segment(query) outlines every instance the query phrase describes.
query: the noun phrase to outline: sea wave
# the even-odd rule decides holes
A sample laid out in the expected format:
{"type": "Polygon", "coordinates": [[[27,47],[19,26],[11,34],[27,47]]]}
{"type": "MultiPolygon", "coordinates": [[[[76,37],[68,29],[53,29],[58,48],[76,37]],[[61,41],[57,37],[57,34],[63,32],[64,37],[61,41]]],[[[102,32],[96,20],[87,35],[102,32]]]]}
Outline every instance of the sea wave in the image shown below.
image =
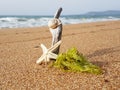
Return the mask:
{"type": "MultiPolygon", "coordinates": [[[[48,17],[44,16],[39,16],[41,17],[37,16],[25,16],[19,17],[21,16],[17,17],[19,16],[5,16],[3,17],[4,16],[0,17],[0,28],[17,28],[30,27],[34,27],[47,26],[49,20],[53,18],[49,16],[48,17]]],[[[118,17],[111,16],[103,17],[105,16],[99,17],[87,17],[81,16],[83,17],[79,16],[63,16],[60,18],[63,24],[70,24],[85,23],[94,22],[103,21],[118,20],[120,20],[120,18],[118,17]]]]}

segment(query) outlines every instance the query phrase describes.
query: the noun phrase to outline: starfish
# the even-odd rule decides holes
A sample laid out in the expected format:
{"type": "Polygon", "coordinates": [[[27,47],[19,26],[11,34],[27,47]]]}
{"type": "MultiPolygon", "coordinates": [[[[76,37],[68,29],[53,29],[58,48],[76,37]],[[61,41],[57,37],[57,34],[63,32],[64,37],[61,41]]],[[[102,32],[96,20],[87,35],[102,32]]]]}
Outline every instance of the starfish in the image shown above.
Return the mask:
{"type": "Polygon", "coordinates": [[[58,48],[61,43],[61,41],[58,41],[57,43],[52,46],[51,46],[48,50],[44,44],[41,44],[41,46],[43,53],[40,58],[36,61],[37,64],[41,64],[44,60],[44,62],[49,62],[51,58],[52,59],[56,59],[58,55],[52,52],[57,48],[58,48]]]}

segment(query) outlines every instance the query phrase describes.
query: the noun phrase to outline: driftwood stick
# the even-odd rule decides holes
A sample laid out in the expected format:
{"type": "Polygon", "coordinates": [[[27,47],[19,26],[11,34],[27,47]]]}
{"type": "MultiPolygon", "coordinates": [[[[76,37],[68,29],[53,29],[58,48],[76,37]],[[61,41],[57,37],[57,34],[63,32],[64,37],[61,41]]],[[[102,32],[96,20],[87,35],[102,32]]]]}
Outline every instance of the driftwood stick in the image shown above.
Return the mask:
{"type": "Polygon", "coordinates": [[[55,14],[54,17],[55,18],[59,19],[60,15],[62,11],[62,8],[60,7],[55,14]]]}
{"type": "MultiPolygon", "coordinates": [[[[61,25],[57,27],[56,33],[58,33],[58,37],[57,34],[55,38],[53,38],[52,46],[53,45],[57,43],[57,42],[61,40],[62,36],[62,23],[61,25]]],[[[59,53],[60,45],[55,51],[54,49],[54,53],[57,54],[59,53]]]]}
{"type": "Polygon", "coordinates": [[[61,42],[62,28],[62,24],[60,20],[59,19],[62,9],[63,8],[59,8],[55,15],[53,19],[48,22],[48,26],[50,31],[52,35],[52,45],[48,50],[43,43],[42,45],[41,43],[41,47],[43,51],[43,52],[42,56],[35,62],[38,64],[40,64],[44,61],[46,63],[50,61],[50,59],[56,59],[58,55],[61,42]]]}
{"type": "MultiPolygon", "coordinates": [[[[53,19],[49,21],[49,25],[48,23],[50,31],[52,35],[52,46],[57,43],[57,42],[61,40],[62,32],[62,24],[60,20],[59,19],[60,15],[62,11],[62,8],[59,8],[56,13],[53,19]]],[[[56,54],[60,53],[59,52],[60,45],[55,51],[54,49],[54,53],[56,54]]]]}

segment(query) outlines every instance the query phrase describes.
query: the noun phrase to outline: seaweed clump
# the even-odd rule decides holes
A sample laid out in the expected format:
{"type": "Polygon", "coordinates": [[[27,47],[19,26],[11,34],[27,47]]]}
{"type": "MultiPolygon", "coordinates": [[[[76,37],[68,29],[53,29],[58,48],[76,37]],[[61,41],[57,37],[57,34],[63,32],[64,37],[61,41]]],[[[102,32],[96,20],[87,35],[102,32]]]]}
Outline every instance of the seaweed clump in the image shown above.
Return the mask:
{"type": "Polygon", "coordinates": [[[65,53],[59,54],[56,60],[53,64],[53,66],[61,69],[65,71],[76,72],[84,72],[96,74],[101,74],[101,70],[98,66],[94,65],[87,60],[85,56],[82,55],[84,54],[79,53],[77,49],[76,48],[72,48],[70,49],[65,53]]]}

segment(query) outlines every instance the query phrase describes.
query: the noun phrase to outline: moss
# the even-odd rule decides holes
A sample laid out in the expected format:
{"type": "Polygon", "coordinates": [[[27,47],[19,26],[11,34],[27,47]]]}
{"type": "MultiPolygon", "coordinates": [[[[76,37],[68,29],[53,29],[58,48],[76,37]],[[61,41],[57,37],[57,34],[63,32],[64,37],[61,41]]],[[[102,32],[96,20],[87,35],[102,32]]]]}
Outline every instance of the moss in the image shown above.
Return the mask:
{"type": "Polygon", "coordinates": [[[65,71],[76,72],[84,72],[96,74],[101,74],[102,71],[101,70],[98,66],[94,65],[87,60],[85,56],[82,55],[84,54],[79,53],[76,48],[72,48],[70,49],[65,53],[59,54],[56,60],[53,64],[54,67],[59,68],[65,71]]]}

